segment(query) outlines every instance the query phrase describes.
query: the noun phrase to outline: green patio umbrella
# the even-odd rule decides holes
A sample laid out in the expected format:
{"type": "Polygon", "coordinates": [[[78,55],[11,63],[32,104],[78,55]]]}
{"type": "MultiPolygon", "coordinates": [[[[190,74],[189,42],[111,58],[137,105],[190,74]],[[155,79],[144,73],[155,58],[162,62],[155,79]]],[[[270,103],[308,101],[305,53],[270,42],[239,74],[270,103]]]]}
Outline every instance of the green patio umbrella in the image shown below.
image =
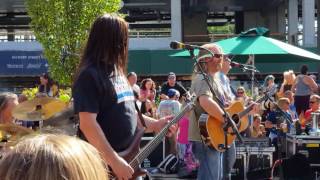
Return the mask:
{"type": "MultiPolygon", "coordinates": [[[[215,42],[217,44],[222,48],[225,54],[232,54],[236,56],[231,60],[243,63],[247,61],[249,55],[251,55],[251,64],[257,67],[262,73],[269,63],[277,63],[277,67],[281,67],[285,70],[292,69],[297,69],[298,63],[301,63],[302,61],[311,62],[320,62],[320,56],[316,54],[298,47],[294,46],[272,38],[266,37],[269,36],[269,30],[260,26],[259,28],[253,28],[240,34],[239,36],[215,42]]],[[[190,53],[187,51],[181,51],[170,56],[190,57],[190,53]]],[[[193,54],[197,55],[199,51],[197,48],[193,54]]],[[[254,78],[254,72],[252,72],[252,82],[254,78]]],[[[252,84],[252,91],[253,89],[253,82],[252,84]]]]}
{"type": "MultiPolygon", "coordinates": [[[[227,39],[216,42],[215,43],[221,46],[225,54],[231,54],[241,56],[255,55],[255,62],[279,62],[284,63],[289,61],[292,62],[299,62],[302,60],[320,60],[320,56],[316,54],[298,47],[294,46],[272,38],[266,37],[269,33],[268,29],[260,27],[261,28],[254,28],[242,33],[237,37],[227,39]],[[272,58],[269,56],[272,55],[272,58]]],[[[189,51],[184,51],[173,54],[172,56],[190,56],[189,51]]],[[[195,54],[197,54],[199,50],[195,50],[195,54]]]]}

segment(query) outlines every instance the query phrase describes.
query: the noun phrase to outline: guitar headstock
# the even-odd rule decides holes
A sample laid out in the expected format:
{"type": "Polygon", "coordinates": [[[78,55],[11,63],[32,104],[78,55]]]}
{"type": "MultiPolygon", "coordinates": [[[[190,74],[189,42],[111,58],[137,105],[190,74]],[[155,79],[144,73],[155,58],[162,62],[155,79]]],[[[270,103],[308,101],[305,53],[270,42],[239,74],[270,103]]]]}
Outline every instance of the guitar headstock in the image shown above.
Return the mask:
{"type": "Polygon", "coordinates": [[[266,95],[270,97],[276,94],[277,92],[277,86],[275,85],[271,87],[271,89],[265,91],[265,95],[266,95]]]}
{"type": "Polygon", "coordinates": [[[191,94],[188,90],[186,93],[186,98],[185,102],[188,103],[194,103],[196,99],[196,94],[194,93],[191,94]]]}

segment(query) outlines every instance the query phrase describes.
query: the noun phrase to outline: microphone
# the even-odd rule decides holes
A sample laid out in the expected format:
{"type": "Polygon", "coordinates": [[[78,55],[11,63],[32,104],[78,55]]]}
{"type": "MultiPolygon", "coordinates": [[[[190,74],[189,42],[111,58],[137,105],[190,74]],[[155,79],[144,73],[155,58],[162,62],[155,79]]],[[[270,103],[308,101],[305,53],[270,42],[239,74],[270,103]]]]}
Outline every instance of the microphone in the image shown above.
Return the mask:
{"type": "Polygon", "coordinates": [[[170,44],[170,48],[173,49],[181,49],[194,50],[195,48],[199,48],[198,46],[186,44],[176,41],[172,41],[170,44]]]}
{"type": "Polygon", "coordinates": [[[232,61],[231,63],[230,61],[230,66],[233,67],[243,68],[246,67],[242,64],[232,61]]]}
{"type": "Polygon", "coordinates": [[[242,64],[232,61],[231,63],[230,61],[230,66],[233,67],[241,68],[243,71],[248,71],[259,72],[255,67],[250,65],[242,64]]]}

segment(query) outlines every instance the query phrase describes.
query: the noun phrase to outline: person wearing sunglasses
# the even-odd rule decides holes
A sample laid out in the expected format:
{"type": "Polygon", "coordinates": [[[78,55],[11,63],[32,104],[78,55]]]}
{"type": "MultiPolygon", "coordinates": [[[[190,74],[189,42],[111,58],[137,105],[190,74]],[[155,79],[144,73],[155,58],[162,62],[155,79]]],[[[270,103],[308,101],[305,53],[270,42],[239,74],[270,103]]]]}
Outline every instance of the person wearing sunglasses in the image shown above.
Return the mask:
{"type": "Polygon", "coordinates": [[[304,126],[312,121],[312,118],[311,113],[318,111],[320,111],[320,96],[315,94],[314,94],[312,95],[311,96],[309,101],[309,105],[310,109],[306,110],[305,114],[304,112],[304,117],[305,121],[300,123],[302,124],[300,125],[304,126]]]}
{"type": "MultiPolygon", "coordinates": [[[[201,138],[200,134],[200,130],[197,123],[199,118],[201,114],[206,113],[211,116],[217,117],[217,121],[225,122],[223,117],[224,113],[223,111],[215,100],[213,100],[213,95],[210,90],[199,69],[195,67],[190,90],[191,94],[195,94],[197,98],[195,109],[191,111],[190,117],[189,128],[189,139],[193,144],[193,148],[195,156],[199,160],[200,164],[199,171],[198,169],[197,179],[205,180],[218,179],[216,180],[222,179],[223,169],[222,160],[223,162],[223,153],[220,152],[203,144],[201,138]]],[[[208,76],[209,82],[215,91],[218,99],[225,103],[225,95],[223,91],[222,87],[216,75],[222,69],[223,63],[223,51],[218,45],[214,44],[206,44],[201,46],[211,51],[215,55],[213,56],[208,52],[204,50],[200,50],[199,54],[198,61],[201,67],[208,76]]]]}

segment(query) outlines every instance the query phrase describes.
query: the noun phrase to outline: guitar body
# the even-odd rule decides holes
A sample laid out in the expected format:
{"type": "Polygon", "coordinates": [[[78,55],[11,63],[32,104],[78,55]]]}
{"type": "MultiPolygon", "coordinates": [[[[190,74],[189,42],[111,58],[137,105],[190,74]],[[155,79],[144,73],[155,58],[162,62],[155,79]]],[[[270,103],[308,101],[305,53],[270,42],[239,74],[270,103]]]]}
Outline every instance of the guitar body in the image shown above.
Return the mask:
{"type": "MultiPolygon", "coordinates": [[[[133,140],[131,144],[127,149],[123,151],[118,153],[122,158],[123,158],[129,163],[132,161],[139,152],[140,148],[140,143],[142,138],[144,134],[144,128],[137,128],[134,139],[133,140]]],[[[129,180],[135,180],[137,177],[146,175],[147,172],[143,169],[139,168],[135,168],[137,169],[134,169],[134,173],[131,179],[129,180]]]]}
{"type": "MultiPolygon", "coordinates": [[[[217,150],[217,151],[224,152],[225,150],[224,145],[225,147],[225,139],[224,132],[223,128],[224,124],[214,117],[208,116],[208,118],[200,119],[199,122],[199,126],[202,138],[204,139],[205,144],[211,146],[217,150]]],[[[233,119],[237,126],[239,131],[240,132],[244,131],[248,126],[249,125],[249,121],[247,116],[243,116],[239,121],[239,116],[236,114],[244,110],[244,107],[241,102],[237,101],[236,101],[229,107],[225,109],[227,113],[228,111],[229,116],[233,119]]],[[[228,132],[227,137],[227,143],[228,147],[232,144],[236,137],[236,135],[228,132]]]]}

